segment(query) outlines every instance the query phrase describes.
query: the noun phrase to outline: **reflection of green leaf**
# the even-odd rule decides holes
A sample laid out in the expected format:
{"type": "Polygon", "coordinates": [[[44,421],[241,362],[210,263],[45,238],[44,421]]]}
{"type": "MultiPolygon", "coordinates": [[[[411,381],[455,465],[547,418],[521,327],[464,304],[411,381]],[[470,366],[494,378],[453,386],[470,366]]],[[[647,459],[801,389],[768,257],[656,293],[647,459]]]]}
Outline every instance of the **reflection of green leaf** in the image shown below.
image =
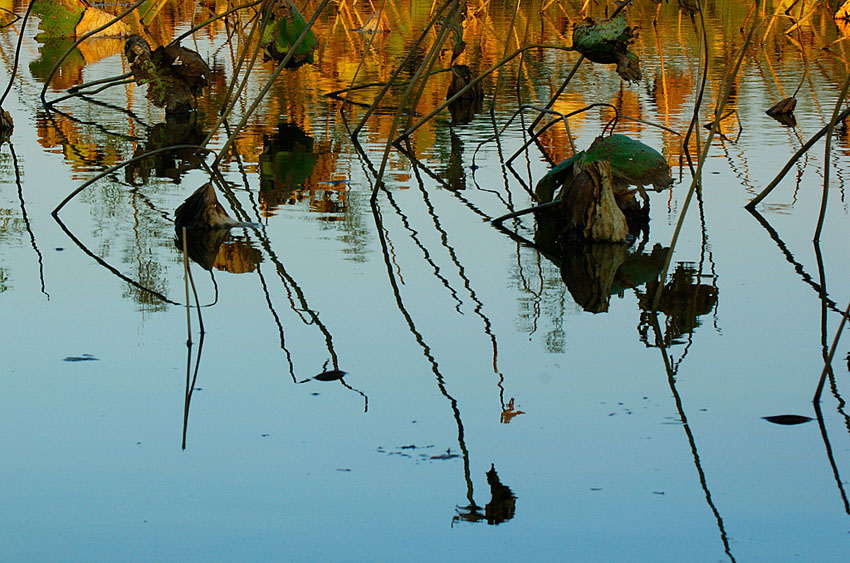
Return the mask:
{"type": "Polygon", "coordinates": [[[261,155],[261,183],[272,188],[281,187],[287,191],[302,187],[306,180],[311,174],[317,160],[316,155],[312,153],[280,151],[271,155],[261,155]]]}
{"type": "MultiPolygon", "coordinates": [[[[46,39],[39,49],[39,58],[31,62],[29,66],[30,71],[37,80],[45,81],[49,75],[55,63],[68,48],[73,44],[73,40],[61,38],[46,39]]],[[[78,49],[75,48],[65,59],[59,69],[61,73],[74,68],[81,69],[85,64],[84,58],[78,49]]]]}

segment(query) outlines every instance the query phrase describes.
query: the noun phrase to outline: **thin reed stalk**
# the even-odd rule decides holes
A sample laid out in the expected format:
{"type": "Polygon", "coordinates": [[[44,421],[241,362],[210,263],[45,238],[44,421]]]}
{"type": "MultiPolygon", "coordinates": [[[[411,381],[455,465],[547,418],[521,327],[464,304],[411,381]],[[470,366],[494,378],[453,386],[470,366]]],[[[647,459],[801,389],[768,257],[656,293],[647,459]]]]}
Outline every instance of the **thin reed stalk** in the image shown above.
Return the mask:
{"type": "MultiPolygon", "coordinates": [[[[369,37],[363,50],[363,53],[349,83],[349,87],[353,86],[365,61],[367,55],[374,41],[375,36],[380,32],[377,28],[373,32],[369,33],[369,37]]],[[[386,0],[382,0],[380,7],[377,12],[373,15],[378,23],[384,16],[386,4],[386,0]]],[[[344,102],[347,102],[347,100],[350,90],[345,95],[344,102]]]]}
{"type": "Polygon", "coordinates": [[[752,200],[744,206],[745,208],[752,211],[775,188],[797,161],[801,157],[828,132],[829,129],[850,116],[850,108],[847,108],[826,125],[801,146],[788,161],[773,180],[752,200]]]}
{"type": "Polygon", "coordinates": [[[815,242],[819,241],[825,217],[828,196],[829,180],[831,166],[829,160],[831,151],[832,137],[839,113],[840,108],[846,98],[850,84],[850,73],[848,73],[836,102],[832,117],[828,126],[826,136],[824,162],[824,177],[821,204],[817,223],[813,239],[815,242]]]}
{"type": "MultiPolygon", "coordinates": [[[[356,138],[368,119],[374,112],[378,108],[381,101],[414,54],[417,48],[427,36],[445,9],[452,4],[453,0],[449,0],[441,6],[439,10],[430,20],[420,35],[411,47],[407,51],[405,58],[399,63],[379,94],[376,97],[369,108],[361,119],[356,127],[351,131],[350,135],[352,139],[356,138]]],[[[348,97],[346,94],[346,101],[348,97]]]]}
{"type": "MultiPolygon", "coordinates": [[[[442,45],[449,33],[450,26],[443,26],[422,63],[411,78],[399,101],[399,107],[396,112],[387,139],[370,200],[373,206],[376,202],[379,189],[383,186],[382,176],[385,170],[391,148],[394,142],[393,138],[397,130],[405,107],[410,99],[413,88],[426,69],[430,67],[434,60],[439,54],[442,45]]],[[[453,0],[451,6],[452,22],[460,0],[453,0]]]]}
{"type": "Polygon", "coordinates": [[[189,273],[188,254],[187,231],[186,227],[182,227],[182,234],[183,259],[184,275],[185,297],[187,321],[187,347],[192,345],[191,318],[189,288],[189,273]]]}
{"type": "Polygon", "coordinates": [[[422,118],[415,124],[403,132],[394,142],[399,143],[410,136],[414,132],[441,111],[463,96],[468,90],[472,88],[482,80],[523,52],[532,49],[541,49],[545,48],[549,49],[565,51],[575,51],[572,47],[542,44],[533,44],[521,48],[496,63],[479,75],[473,79],[453,96],[442,103],[422,118]]]}
{"type": "Polygon", "coordinates": [[[176,44],[213,22],[226,17],[231,14],[240,10],[252,7],[262,3],[265,0],[256,0],[256,1],[240,5],[229,9],[221,13],[211,17],[204,21],[192,27],[185,32],[179,35],[169,42],[168,46],[176,44]]]}

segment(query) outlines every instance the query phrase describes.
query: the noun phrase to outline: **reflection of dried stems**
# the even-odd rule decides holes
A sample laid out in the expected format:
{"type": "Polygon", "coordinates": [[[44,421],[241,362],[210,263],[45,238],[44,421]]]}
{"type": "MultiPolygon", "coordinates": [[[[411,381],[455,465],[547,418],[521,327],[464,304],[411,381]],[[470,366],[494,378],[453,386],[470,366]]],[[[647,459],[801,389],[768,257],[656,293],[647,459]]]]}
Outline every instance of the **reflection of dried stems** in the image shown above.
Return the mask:
{"type": "Polygon", "coordinates": [[[725,552],[731,561],[735,561],[722,517],[712,498],[705,473],[702,466],[693,432],[690,428],[684,409],[681,397],[676,386],[676,373],[671,364],[662,336],[656,313],[650,312],[650,319],[656,339],[656,344],[661,352],[667,375],[668,382],[684,430],[689,443],[695,466],[698,473],[700,484],[704,492],[706,501],[715,517],[725,552]]]}
{"type": "MultiPolygon", "coordinates": [[[[718,124],[716,120],[708,135],[698,160],[697,167],[695,172],[672,237],[669,251],[659,279],[665,279],[689,204],[697,187],[701,182],[702,169],[710,148],[713,138],[717,131],[718,124]]],[[[752,27],[744,43],[740,49],[738,58],[733,68],[726,76],[722,95],[718,101],[715,110],[715,115],[721,115],[729,98],[732,85],[748,49],[755,31],[761,24],[757,24],[752,27]]],[[[653,309],[657,309],[660,300],[663,283],[659,283],[653,302],[653,309]]],[[[703,19],[702,11],[699,11],[700,19],[703,19]]],[[[687,140],[684,145],[687,147],[687,140]]]]}
{"type": "Polygon", "coordinates": [[[200,151],[210,152],[196,145],[172,145],[143,153],[135,156],[116,165],[112,166],[91,178],[85,182],[71,193],[61,202],[56,207],[51,214],[56,217],[61,209],[72,199],[89,186],[95,182],[134,162],[138,161],[153,155],[178,149],[196,149],[200,151]]]}
{"type": "Polygon", "coordinates": [[[850,88],[850,73],[848,73],[843,85],[841,92],[836,102],[831,121],[827,127],[824,161],[824,178],[821,205],[817,224],[813,240],[818,242],[821,232],[825,216],[828,194],[830,168],[831,170],[830,162],[831,144],[833,132],[838,120],[839,111],[850,88]]]}
{"type": "Polygon", "coordinates": [[[837,345],[847,320],[850,315],[850,302],[843,313],[842,317],[829,350],[825,363],[813,400],[814,403],[819,403],[824,385],[827,375],[831,370],[831,365],[837,345]]]}
{"type": "MultiPolygon", "coordinates": [[[[237,125],[236,125],[219,152],[213,163],[212,167],[216,168],[222,159],[227,153],[249,118],[254,112],[292,58],[296,50],[311,32],[313,25],[330,0],[322,0],[298,37],[293,43],[275,70],[269,77],[267,82],[257,95],[237,125]]],[[[209,135],[212,135],[216,128],[214,128],[209,135]]]]}

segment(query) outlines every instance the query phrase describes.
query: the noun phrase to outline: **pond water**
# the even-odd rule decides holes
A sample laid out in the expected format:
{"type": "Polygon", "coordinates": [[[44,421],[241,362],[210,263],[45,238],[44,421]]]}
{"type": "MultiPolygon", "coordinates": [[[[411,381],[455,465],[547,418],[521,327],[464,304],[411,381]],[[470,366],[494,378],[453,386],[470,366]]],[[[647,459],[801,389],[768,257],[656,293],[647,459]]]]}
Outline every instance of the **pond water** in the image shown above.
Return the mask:
{"type": "MultiPolygon", "coordinates": [[[[5,560],[303,560],[844,561],[850,551],[850,514],[844,482],[850,472],[850,419],[846,411],[850,341],[839,339],[819,411],[811,402],[848,298],[850,224],[846,188],[850,137],[841,123],[825,161],[823,139],[803,156],[753,214],[744,209],[803,144],[829,122],[848,71],[849,41],[820,49],[841,37],[826,2],[799,2],[788,17],[769,1],[747,20],[747,29],[765,17],[732,80],[729,111],[702,167],[701,191],[688,203],[692,174],[680,148],[694,112],[703,60],[708,70],[699,126],[689,140],[694,158],[705,142],[714,106],[747,36],[740,31],[750,6],[730,1],[705,2],[706,58],[701,56],[700,23],[669,5],[639,1],[627,9],[644,78],[629,86],[608,66],[584,61],[552,108],[561,114],[604,103],[555,126],[507,163],[525,145],[536,110],[528,109],[494,138],[522,105],[544,107],[579,60],[577,54],[542,47],[528,50],[484,81],[485,107],[466,124],[442,111],[410,136],[410,154],[391,148],[374,209],[369,202],[405,83],[392,89],[352,143],[350,135],[380,88],[353,89],[347,105],[325,93],[387,79],[410,50],[404,81],[424,62],[437,32],[414,44],[431,17],[431,2],[388,0],[389,34],[358,34],[372,7],[329,2],[317,21],[314,63],[280,74],[219,163],[218,195],[228,214],[251,224],[194,247],[190,269],[202,308],[203,335],[194,308],[187,319],[183,258],[172,223],[174,210],[210,177],[209,167],[274,71],[274,62],[256,62],[225,125],[213,128],[250,31],[252,7],[215,21],[182,42],[211,64],[212,84],[190,116],[168,117],[145,96],[148,87],[127,83],[42,107],[76,85],[126,73],[122,39],[89,39],[68,56],[45,87],[51,68],[72,41],[38,36],[38,17],[0,29],[0,75],[9,77],[21,32],[20,65],[3,108],[14,117],[14,132],[0,148],[0,337],[3,343],[0,446],[0,556],[5,560]],[[630,246],[560,247],[547,242],[530,214],[493,226],[488,220],[533,205],[529,191],[554,163],[591,144],[615,114],[622,114],[614,129],[664,153],[676,179],[670,192],[652,193],[649,229],[630,246]],[[179,148],[138,159],[92,182],[53,216],[51,212],[72,192],[111,167],[160,147],[200,144],[211,133],[210,156],[179,148]],[[657,278],[681,216],[685,215],[658,309],[651,311],[657,278]],[[771,105],[796,93],[796,127],[786,127],[764,114],[771,105]],[[812,244],[828,168],[828,203],[820,242],[812,244]],[[802,415],[803,424],[775,424],[763,416],[802,415]]],[[[523,45],[568,45],[582,3],[538,1],[468,4],[461,61],[478,74],[523,45]]],[[[147,4],[127,22],[159,46],[238,3],[171,1],[147,4]]],[[[450,74],[429,77],[415,110],[419,119],[444,101],[450,74]]],[[[23,16],[27,3],[4,0],[0,7],[23,16]]],[[[448,68],[452,53],[448,42],[434,69],[448,68]]],[[[295,2],[308,19],[320,2],[295,2]]],[[[602,18],[606,5],[588,5],[588,13],[602,18]]],[[[116,14],[129,3],[103,7],[116,14]]]]}

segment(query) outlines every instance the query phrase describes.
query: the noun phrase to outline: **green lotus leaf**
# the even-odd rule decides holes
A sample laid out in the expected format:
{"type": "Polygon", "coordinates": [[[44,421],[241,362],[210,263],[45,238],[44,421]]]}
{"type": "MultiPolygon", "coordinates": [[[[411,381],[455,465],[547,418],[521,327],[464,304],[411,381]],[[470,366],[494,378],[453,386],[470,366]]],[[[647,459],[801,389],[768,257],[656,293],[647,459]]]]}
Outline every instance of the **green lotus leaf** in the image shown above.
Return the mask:
{"type": "Polygon", "coordinates": [[[669,188],[672,183],[669,166],[664,156],[654,149],[645,144],[620,134],[613,134],[606,137],[598,137],[587,151],[579,154],[575,165],[580,168],[589,163],[600,160],[608,160],[611,164],[613,178],[622,185],[653,186],[657,192],[669,188]]]}

